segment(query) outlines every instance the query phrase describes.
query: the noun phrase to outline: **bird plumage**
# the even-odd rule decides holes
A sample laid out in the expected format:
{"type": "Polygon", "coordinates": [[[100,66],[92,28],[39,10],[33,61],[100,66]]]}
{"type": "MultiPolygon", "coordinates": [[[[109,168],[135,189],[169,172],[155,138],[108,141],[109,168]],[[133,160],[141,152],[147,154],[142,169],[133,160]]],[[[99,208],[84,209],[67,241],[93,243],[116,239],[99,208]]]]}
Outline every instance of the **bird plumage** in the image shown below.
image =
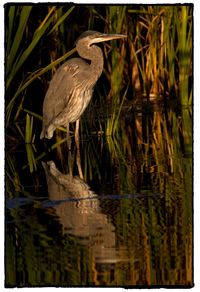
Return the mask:
{"type": "Polygon", "coordinates": [[[51,81],[44,100],[43,109],[43,129],[41,134],[41,138],[46,137],[49,139],[53,136],[53,133],[56,128],[60,126],[65,126],[69,123],[75,122],[82,114],[89,102],[91,98],[93,90],[88,82],[86,74],[84,69],[90,70],[89,65],[83,60],[79,58],[73,58],[62,65],[57,71],[54,75],[51,81]],[[88,83],[87,87],[86,85],[87,81],[88,83]]]}

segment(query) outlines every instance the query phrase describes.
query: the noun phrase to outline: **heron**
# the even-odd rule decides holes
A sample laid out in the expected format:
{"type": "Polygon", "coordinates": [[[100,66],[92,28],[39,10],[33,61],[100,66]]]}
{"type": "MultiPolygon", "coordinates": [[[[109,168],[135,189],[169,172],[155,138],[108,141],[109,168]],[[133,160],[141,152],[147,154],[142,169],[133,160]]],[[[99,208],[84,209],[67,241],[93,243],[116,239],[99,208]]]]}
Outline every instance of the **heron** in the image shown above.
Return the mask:
{"type": "Polygon", "coordinates": [[[115,39],[128,37],[123,34],[106,34],[95,31],[90,31],[90,30],[82,33],[76,42],[76,50],[81,58],[73,58],[68,60],[60,66],[54,75],[50,83],[44,99],[43,108],[43,124],[40,139],[44,138],[51,139],[55,130],[61,126],[67,127],[67,133],[69,133],[69,123],[76,122],[75,133],[75,141],[79,141],[79,124],[80,118],[92,98],[93,89],[103,70],[103,54],[101,48],[93,44],[115,39]]]}

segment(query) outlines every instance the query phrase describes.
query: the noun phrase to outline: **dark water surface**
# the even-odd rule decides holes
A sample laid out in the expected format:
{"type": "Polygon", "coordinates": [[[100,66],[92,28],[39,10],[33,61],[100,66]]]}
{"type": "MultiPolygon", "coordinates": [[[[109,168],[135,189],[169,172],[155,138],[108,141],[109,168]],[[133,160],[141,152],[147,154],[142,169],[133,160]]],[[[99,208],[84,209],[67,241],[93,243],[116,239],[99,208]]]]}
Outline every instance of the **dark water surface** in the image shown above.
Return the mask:
{"type": "Polygon", "coordinates": [[[163,286],[193,286],[192,259],[192,133],[192,123],[190,111],[186,110],[181,112],[157,110],[148,115],[127,113],[122,118],[118,135],[111,137],[95,134],[88,138],[82,134],[80,158],[74,142],[71,153],[68,152],[66,143],[62,143],[47,153],[39,152],[39,145],[7,145],[6,160],[5,241],[6,254],[5,283],[6,287],[45,286],[150,286],[154,285],[163,286]],[[34,155],[36,164],[31,166],[30,155],[34,155]],[[79,178],[81,167],[84,179],[79,178]]]}

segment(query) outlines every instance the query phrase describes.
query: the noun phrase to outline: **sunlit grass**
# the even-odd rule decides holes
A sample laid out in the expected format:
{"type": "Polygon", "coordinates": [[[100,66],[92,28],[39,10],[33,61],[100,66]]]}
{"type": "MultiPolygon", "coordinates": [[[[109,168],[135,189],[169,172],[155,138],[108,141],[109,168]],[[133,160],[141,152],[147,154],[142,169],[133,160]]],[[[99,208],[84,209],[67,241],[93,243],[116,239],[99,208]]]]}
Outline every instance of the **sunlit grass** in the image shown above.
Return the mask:
{"type": "Polygon", "coordinates": [[[110,113],[108,113],[106,121],[106,136],[109,136],[114,135],[118,133],[119,135],[119,131],[118,125],[119,121],[123,106],[127,92],[128,88],[128,85],[126,90],[127,91],[125,91],[120,104],[119,103],[117,99],[115,99],[115,101],[112,105],[110,113]]]}
{"type": "MultiPolygon", "coordinates": [[[[128,9],[129,13],[137,18],[136,29],[137,35],[135,39],[134,44],[131,48],[133,54],[138,65],[138,69],[142,77],[141,92],[148,95],[152,93],[168,95],[172,98],[170,94],[180,96],[181,103],[186,105],[191,103],[189,88],[189,76],[191,75],[192,57],[192,22],[191,7],[187,6],[155,6],[143,6],[140,10],[128,9]]],[[[134,30],[129,33],[134,35],[134,30]]]]}

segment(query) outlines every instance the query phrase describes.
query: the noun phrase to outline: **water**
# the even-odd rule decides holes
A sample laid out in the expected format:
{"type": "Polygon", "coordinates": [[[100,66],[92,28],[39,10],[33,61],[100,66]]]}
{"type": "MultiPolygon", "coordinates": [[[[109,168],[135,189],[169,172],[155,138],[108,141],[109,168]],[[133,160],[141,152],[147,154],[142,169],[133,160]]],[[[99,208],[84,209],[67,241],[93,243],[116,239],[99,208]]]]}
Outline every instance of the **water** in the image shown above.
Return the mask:
{"type": "Polygon", "coordinates": [[[181,118],[174,110],[164,111],[160,109],[147,114],[139,112],[135,115],[128,113],[123,115],[121,121],[119,135],[112,137],[93,135],[87,140],[82,134],[80,157],[74,142],[71,153],[68,152],[66,142],[45,153],[39,150],[40,146],[8,145],[6,155],[5,247],[6,253],[5,286],[12,287],[59,286],[63,287],[80,286],[130,286],[138,287],[147,286],[177,286],[189,287],[193,285],[192,261],[192,143],[190,112],[182,113],[181,118]],[[80,166],[84,176],[84,181],[79,176],[80,166]]]}

